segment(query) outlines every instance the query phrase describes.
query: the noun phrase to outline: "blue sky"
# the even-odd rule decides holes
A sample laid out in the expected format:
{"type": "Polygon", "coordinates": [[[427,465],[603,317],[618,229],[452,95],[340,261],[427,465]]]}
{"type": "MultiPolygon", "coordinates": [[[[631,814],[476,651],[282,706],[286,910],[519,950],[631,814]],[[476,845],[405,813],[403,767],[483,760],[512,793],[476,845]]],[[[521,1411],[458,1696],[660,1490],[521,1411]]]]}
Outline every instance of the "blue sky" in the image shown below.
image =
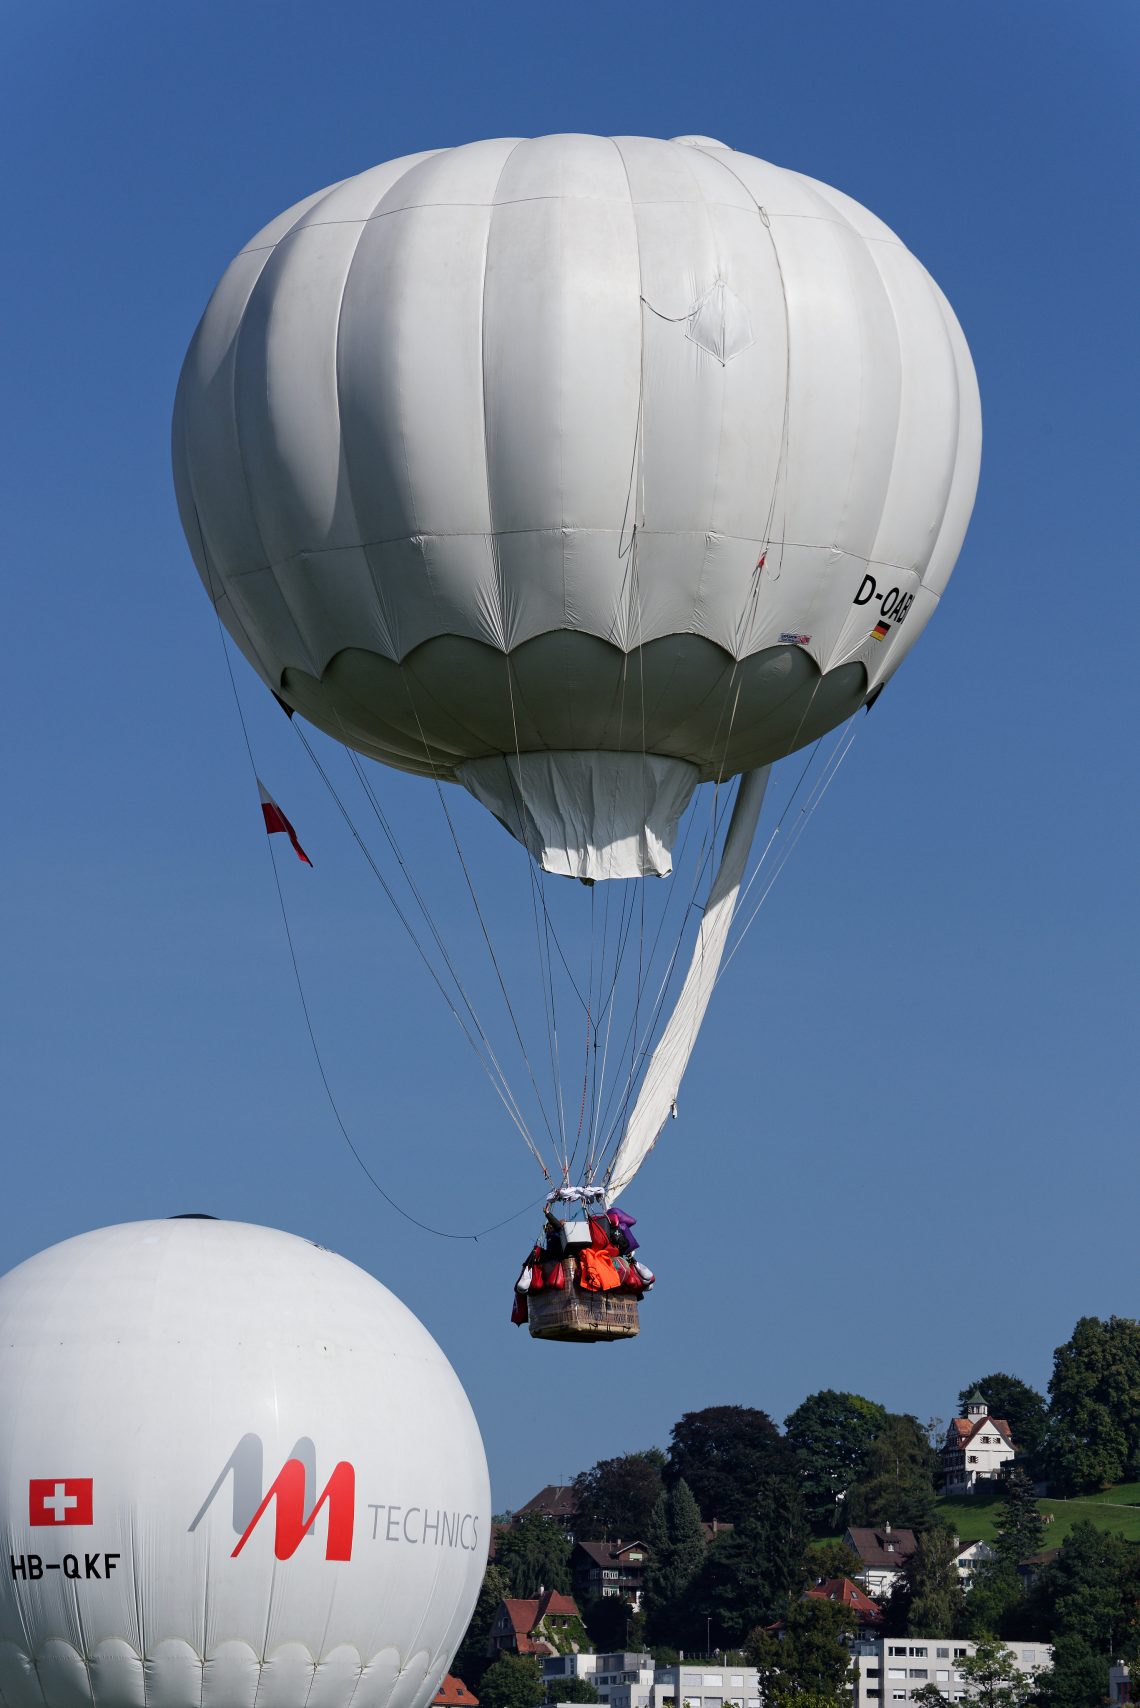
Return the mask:
{"type": "MultiPolygon", "coordinates": [[[[191,1209],[293,1228],[343,1252],[395,1287],[438,1337],[473,1396],[501,1508],[612,1453],[661,1442],[681,1411],[730,1400],[785,1414],[817,1387],[851,1388],[921,1416],[946,1415],[962,1382],[1001,1367],[1040,1386],[1079,1313],[1136,1315],[1136,893],[1134,500],[1138,446],[1136,62],[1140,17],[1132,4],[954,4],[456,5],[60,4],[8,7],[0,85],[8,257],[1,276],[6,659],[2,1026],[6,1182],[0,1205],[0,1269],[88,1226],[191,1209]],[[533,1226],[526,1217],[476,1245],[428,1240],[394,1215],[363,1181],[333,1124],[303,1028],[253,787],[212,615],[182,542],[169,476],[169,411],[185,346],[218,275],[251,232],[303,194],[396,154],[484,137],[560,130],[709,135],[839,185],[888,221],[933,272],[961,318],[979,373],[986,433],[979,501],[958,569],[935,622],[871,717],[721,987],[672,1126],[627,1199],[661,1279],[630,1347],[537,1346],[506,1322],[511,1283],[533,1226]]],[[[238,683],[259,765],[317,862],[310,874],[283,852],[280,875],[329,1075],[354,1138],[393,1194],[440,1226],[480,1228],[536,1198],[542,1183],[369,878],[289,728],[239,659],[238,683]]],[[[381,775],[386,800],[463,956],[479,958],[431,791],[381,775]]],[[[512,846],[471,807],[463,813],[520,991],[534,972],[515,914],[528,892],[512,846]]]]}

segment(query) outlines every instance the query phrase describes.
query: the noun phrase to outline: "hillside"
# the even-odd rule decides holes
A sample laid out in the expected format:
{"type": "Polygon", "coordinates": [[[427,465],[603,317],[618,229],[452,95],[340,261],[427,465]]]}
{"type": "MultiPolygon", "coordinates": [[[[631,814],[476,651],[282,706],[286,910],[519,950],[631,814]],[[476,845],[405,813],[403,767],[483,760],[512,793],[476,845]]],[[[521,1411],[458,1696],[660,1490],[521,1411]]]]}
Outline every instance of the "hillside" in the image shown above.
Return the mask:
{"type": "MultiPolygon", "coordinates": [[[[1047,1525],[1044,1546],[1059,1547],[1077,1520],[1088,1519],[1101,1529],[1123,1535],[1127,1540],[1140,1543],[1140,1481],[1115,1486],[1095,1495],[1068,1500],[1049,1496],[1037,1501],[1038,1510],[1044,1515],[1053,1514],[1053,1522],[1047,1525]]],[[[972,1496],[941,1497],[937,1503],[938,1511],[950,1521],[963,1541],[994,1539],[1000,1508],[1000,1491],[995,1488],[972,1496]]]]}

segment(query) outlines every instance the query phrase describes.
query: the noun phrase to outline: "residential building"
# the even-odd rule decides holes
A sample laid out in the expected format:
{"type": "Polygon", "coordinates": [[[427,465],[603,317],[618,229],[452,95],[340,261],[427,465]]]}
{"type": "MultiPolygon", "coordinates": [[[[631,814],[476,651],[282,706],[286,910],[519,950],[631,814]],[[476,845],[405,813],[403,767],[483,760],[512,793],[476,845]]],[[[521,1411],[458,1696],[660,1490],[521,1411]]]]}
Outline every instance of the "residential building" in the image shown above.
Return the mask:
{"type": "Polygon", "coordinates": [[[464,1682],[451,1674],[446,1674],[443,1679],[429,1708],[479,1708],[478,1699],[468,1688],[464,1682]]]}
{"type": "Polygon", "coordinates": [[[570,1627],[580,1625],[580,1610],[572,1598],[548,1589],[538,1599],[507,1598],[500,1602],[490,1628],[487,1653],[492,1656],[508,1653],[551,1657],[572,1642],[570,1627]]]}
{"type": "Polygon", "coordinates": [[[1008,1423],[1004,1420],[990,1417],[984,1397],[976,1389],[967,1401],[966,1416],[951,1419],[942,1453],[942,1477],[944,1493],[970,1493],[980,1481],[990,1481],[1000,1476],[1003,1467],[1014,1460],[1015,1450],[1008,1423]]]}
{"type": "Polygon", "coordinates": [[[559,1680],[565,1678],[588,1678],[595,1688],[601,1701],[613,1708],[652,1708],[655,1673],[653,1657],[645,1652],[628,1652],[616,1653],[573,1653],[544,1659],[541,1664],[547,1699],[551,1703],[559,1703],[559,1680]]]}
{"type": "Polygon", "coordinates": [[[572,1485],[546,1485],[537,1494],[511,1515],[512,1525],[529,1516],[538,1515],[555,1519],[566,1535],[572,1539],[577,1515],[577,1498],[572,1485]]]}
{"type": "Polygon", "coordinates": [[[918,1547],[914,1531],[908,1528],[893,1528],[889,1522],[880,1527],[849,1527],[844,1534],[842,1542],[856,1554],[861,1564],[856,1578],[873,1600],[883,1601],[902,1577],[907,1563],[918,1547]]]}
{"type": "Polygon", "coordinates": [[[1113,1705],[1122,1704],[1131,1704],[1140,1700],[1140,1684],[1136,1685],[1131,1681],[1129,1664],[1117,1659],[1109,1668],[1109,1703],[1113,1705]]]}
{"type": "Polygon", "coordinates": [[[696,1663],[687,1662],[656,1668],[651,1708],[761,1708],[758,1675],[755,1668],[737,1666],[720,1668],[713,1660],[696,1663]]]}
{"type": "Polygon", "coordinates": [[[1055,1561],[1061,1552],[1060,1547],[1054,1547],[1034,1553],[1018,1563],[1017,1570],[1024,1591],[1028,1595],[1041,1570],[1055,1561]]]}
{"type": "Polygon", "coordinates": [[[959,1576],[963,1589],[968,1591],[975,1571],[980,1566],[993,1560],[997,1557],[994,1549],[985,1541],[975,1541],[970,1543],[958,1544],[956,1552],[956,1563],[959,1576]]]}
{"type": "Polygon", "coordinates": [[[857,1621],[857,1636],[871,1638],[877,1636],[882,1622],[882,1612],[877,1602],[872,1599],[856,1584],[846,1577],[820,1581],[804,1592],[804,1599],[822,1599],[843,1605],[857,1621]]]}
{"type": "MultiPolygon", "coordinates": [[[[859,1673],[854,1683],[853,1708],[882,1708],[886,1704],[908,1703],[920,1688],[932,1682],[952,1702],[970,1701],[977,1692],[960,1673],[961,1661],[973,1654],[977,1646],[973,1641],[934,1637],[929,1639],[901,1638],[856,1642],[851,1649],[859,1673]]],[[[1052,1667],[1051,1644],[1010,1642],[1006,1645],[1013,1653],[1018,1670],[1028,1675],[1052,1667]]]]}
{"type": "Polygon", "coordinates": [[[623,1596],[635,1612],[639,1609],[644,1586],[647,1550],[641,1541],[625,1542],[619,1540],[615,1542],[580,1541],[575,1544],[570,1561],[573,1592],[581,1605],[599,1597],[623,1596]]]}

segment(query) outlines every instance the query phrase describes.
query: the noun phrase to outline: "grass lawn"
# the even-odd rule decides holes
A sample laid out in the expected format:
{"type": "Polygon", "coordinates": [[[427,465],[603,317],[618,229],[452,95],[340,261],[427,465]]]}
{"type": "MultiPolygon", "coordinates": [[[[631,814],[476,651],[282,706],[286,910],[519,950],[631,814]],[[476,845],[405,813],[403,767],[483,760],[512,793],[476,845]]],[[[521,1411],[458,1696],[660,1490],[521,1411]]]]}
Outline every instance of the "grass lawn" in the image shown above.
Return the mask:
{"type": "MultiPolygon", "coordinates": [[[[1053,1514],[1053,1521],[1046,1526],[1044,1547],[1060,1546],[1076,1521],[1086,1518],[1102,1530],[1121,1533],[1128,1541],[1140,1542],[1140,1482],[1116,1486],[1097,1494],[1070,1500],[1050,1496],[1037,1501],[1038,1510],[1044,1515],[1053,1514]]],[[[937,1508],[954,1526],[962,1541],[982,1540],[993,1541],[1000,1512],[999,1490],[986,1490],[973,1496],[941,1497],[937,1508]]]]}

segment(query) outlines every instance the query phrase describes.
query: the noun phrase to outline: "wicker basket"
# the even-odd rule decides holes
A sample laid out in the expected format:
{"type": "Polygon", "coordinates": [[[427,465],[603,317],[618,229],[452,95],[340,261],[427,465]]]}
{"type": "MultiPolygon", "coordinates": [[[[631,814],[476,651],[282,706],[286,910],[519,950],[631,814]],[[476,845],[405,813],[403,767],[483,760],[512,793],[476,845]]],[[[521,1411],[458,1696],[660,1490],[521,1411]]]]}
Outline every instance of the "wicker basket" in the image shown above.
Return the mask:
{"type": "Polygon", "coordinates": [[[528,1325],[532,1338],[576,1342],[612,1341],[632,1338],[639,1333],[638,1299],[626,1291],[585,1292],[571,1286],[567,1289],[546,1289],[528,1296],[528,1325]]]}

